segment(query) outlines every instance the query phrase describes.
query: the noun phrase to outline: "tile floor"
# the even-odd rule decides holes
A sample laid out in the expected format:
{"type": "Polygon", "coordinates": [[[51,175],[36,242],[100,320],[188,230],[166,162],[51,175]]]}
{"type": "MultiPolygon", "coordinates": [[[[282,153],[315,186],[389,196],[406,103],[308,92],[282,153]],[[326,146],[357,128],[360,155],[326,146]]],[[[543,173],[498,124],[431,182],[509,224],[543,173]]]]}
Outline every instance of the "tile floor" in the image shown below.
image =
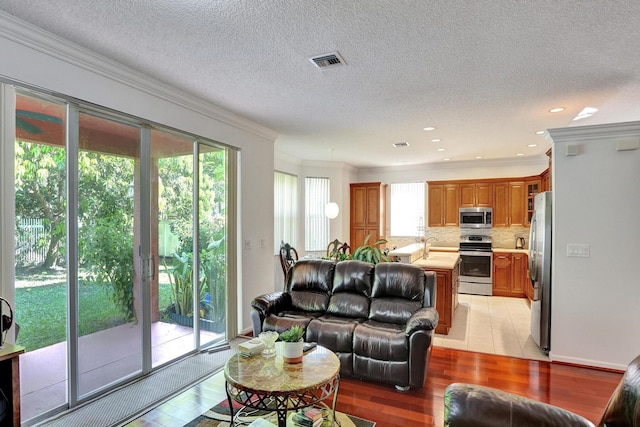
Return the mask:
{"type": "Polygon", "coordinates": [[[434,344],[436,346],[523,358],[542,360],[549,360],[548,356],[541,352],[530,334],[530,309],[525,298],[514,298],[460,294],[458,307],[455,313],[452,327],[448,335],[436,334],[434,344]]]}

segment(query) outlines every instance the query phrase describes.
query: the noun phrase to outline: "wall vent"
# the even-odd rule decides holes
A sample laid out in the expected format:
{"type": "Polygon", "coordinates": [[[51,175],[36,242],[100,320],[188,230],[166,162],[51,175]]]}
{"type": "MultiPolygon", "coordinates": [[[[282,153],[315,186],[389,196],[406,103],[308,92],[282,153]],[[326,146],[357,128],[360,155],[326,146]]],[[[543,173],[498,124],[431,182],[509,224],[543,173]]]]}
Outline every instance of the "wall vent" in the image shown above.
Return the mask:
{"type": "Polygon", "coordinates": [[[395,148],[408,147],[409,145],[409,143],[407,142],[400,142],[396,143],[393,143],[393,145],[395,148]]]}
{"type": "Polygon", "coordinates": [[[346,64],[342,57],[336,52],[320,55],[308,59],[315,65],[315,66],[322,70],[339,67],[346,64]]]}

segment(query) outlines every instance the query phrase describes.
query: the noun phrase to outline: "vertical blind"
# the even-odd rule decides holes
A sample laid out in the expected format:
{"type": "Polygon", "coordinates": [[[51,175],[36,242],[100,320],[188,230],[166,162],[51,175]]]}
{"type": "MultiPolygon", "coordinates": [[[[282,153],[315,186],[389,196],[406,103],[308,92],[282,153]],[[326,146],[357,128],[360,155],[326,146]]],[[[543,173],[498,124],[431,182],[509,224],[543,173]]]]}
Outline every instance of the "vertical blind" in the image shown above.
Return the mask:
{"type": "Polygon", "coordinates": [[[279,254],[281,240],[295,247],[297,243],[297,176],[275,171],[274,176],[274,254],[279,254]]]}
{"type": "Polygon", "coordinates": [[[315,178],[307,177],[305,180],[305,208],[306,212],[305,219],[305,251],[325,251],[329,241],[329,219],[325,216],[324,211],[326,205],[329,201],[330,196],[329,191],[330,180],[327,178],[315,178]]]}
{"type": "Polygon", "coordinates": [[[390,234],[393,236],[422,236],[424,232],[425,222],[425,185],[422,181],[418,183],[399,183],[391,184],[390,188],[391,204],[390,202],[391,222],[390,234]]]}

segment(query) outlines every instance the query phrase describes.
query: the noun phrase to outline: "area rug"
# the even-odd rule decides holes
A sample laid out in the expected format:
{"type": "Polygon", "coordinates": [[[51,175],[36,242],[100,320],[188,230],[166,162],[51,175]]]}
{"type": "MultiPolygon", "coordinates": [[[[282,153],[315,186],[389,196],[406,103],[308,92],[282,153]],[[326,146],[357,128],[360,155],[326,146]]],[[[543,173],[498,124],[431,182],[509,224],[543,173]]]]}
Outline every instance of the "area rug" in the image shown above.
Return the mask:
{"type": "MultiPolygon", "coordinates": [[[[230,414],[228,401],[225,399],[209,410],[200,416],[188,423],[183,427],[226,427],[230,426],[230,414]]],[[[234,409],[234,414],[240,413],[236,419],[236,425],[247,425],[257,418],[263,418],[272,423],[277,426],[277,417],[275,412],[261,411],[248,408],[244,408],[241,404],[233,401],[234,409]]],[[[342,427],[374,427],[376,423],[336,411],[336,417],[342,427]]],[[[287,426],[295,427],[297,425],[288,419],[287,426]]],[[[329,425],[330,423],[324,423],[329,425]]]]}

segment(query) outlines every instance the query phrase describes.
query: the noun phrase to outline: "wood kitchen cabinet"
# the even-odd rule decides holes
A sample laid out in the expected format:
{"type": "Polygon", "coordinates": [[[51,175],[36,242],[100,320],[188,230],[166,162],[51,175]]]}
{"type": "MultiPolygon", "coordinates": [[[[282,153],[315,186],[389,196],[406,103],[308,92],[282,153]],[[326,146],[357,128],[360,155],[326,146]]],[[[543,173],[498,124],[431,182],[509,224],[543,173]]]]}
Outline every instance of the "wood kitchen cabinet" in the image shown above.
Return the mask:
{"type": "Polygon", "coordinates": [[[425,268],[425,271],[432,271],[436,273],[436,309],[438,312],[439,318],[435,333],[442,334],[448,334],[452,326],[455,311],[458,305],[458,291],[459,283],[458,279],[459,273],[459,263],[457,263],[453,270],[449,269],[439,269],[425,268]]]}
{"type": "Polygon", "coordinates": [[[367,235],[371,234],[369,243],[385,237],[386,221],[385,222],[386,215],[385,211],[386,205],[386,184],[378,182],[371,182],[369,183],[358,183],[350,184],[350,246],[354,249],[363,244],[367,235]]]}
{"type": "Polygon", "coordinates": [[[541,192],[548,191],[550,191],[550,176],[549,169],[547,169],[540,175],[541,177],[541,192]]]}
{"type": "Polygon", "coordinates": [[[459,188],[458,184],[434,184],[428,183],[428,224],[430,227],[439,226],[457,226],[459,222],[459,188]]]}
{"type": "Polygon", "coordinates": [[[534,200],[536,195],[541,192],[541,179],[535,179],[526,181],[526,207],[527,211],[526,216],[526,225],[528,226],[530,225],[534,210],[534,200]]]}
{"type": "Polygon", "coordinates": [[[459,226],[459,209],[466,207],[493,207],[493,227],[528,227],[533,213],[533,196],[543,190],[545,185],[550,185],[550,181],[546,179],[545,175],[538,175],[519,178],[507,178],[485,179],[481,182],[470,180],[442,181],[428,181],[428,227],[459,226]]]}
{"type": "Polygon", "coordinates": [[[494,195],[493,200],[493,227],[509,227],[509,186],[507,182],[501,182],[493,184],[493,191],[494,195]]]}
{"type": "Polygon", "coordinates": [[[507,227],[511,226],[524,227],[525,217],[525,181],[511,181],[509,182],[501,182],[493,184],[493,227],[507,227]]]}
{"type": "Polygon", "coordinates": [[[493,296],[520,297],[525,297],[528,278],[528,256],[524,253],[516,252],[512,253],[506,252],[494,252],[493,257],[493,296]]]}
{"type": "Polygon", "coordinates": [[[465,183],[459,185],[460,197],[460,203],[459,207],[493,207],[493,185],[490,183],[465,183]]]}
{"type": "Polygon", "coordinates": [[[509,182],[509,200],[508,204],[509,210],[509,226],[524,227],[526,226],[526,213],[525,208],[526,198],[525,196],[526,192],[525,181],[518,181],[516,182],[509,182]]]}

